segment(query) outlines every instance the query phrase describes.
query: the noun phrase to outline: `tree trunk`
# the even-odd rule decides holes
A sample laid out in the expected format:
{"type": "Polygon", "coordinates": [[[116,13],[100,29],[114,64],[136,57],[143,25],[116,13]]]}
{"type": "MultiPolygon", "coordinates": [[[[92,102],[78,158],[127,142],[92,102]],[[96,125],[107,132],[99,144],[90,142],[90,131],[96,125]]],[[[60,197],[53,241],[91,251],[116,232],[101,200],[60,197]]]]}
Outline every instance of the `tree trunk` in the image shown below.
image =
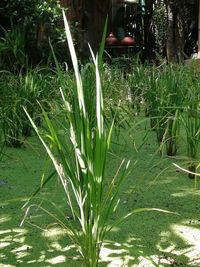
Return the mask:
{"type": "Polygon", "coordinates": [[[185,9],[185,4],[184,0],[177,0],[175,6],[176,25],[175,28],[175,37],[176,59],[179,63],[179,61],[183,61],[184,57],[184,52],[185,36],[184,32],[185,26],[185,19],[184,15],[185,9]]]}
{"type": "Polygon", "coordinates": [[[167,54],[167,58],[169,62],[173,62],[175,59],[174,42],[175,44],[174,37],[174,19],[173,8],[172,4],[174,4],[170,1],[167,1],[170,3],[167,3],[167,16],[168,20],[167,35],[166,49],[167,54]]]}
{"type": "Polygon", "coordinates": [[[100,41],[102,36],[105,20],[110,8],[110,2],[112,1],[106,0],[99,1],[97,0],[83,0],[83,5],[82,10],[84,10],[84,13],[82,19],[82,31],[81,38],[80,49],[83,55],[87,55],[89,54],[88,43],[90,44],[92,48],[95,53],[98,51],[100,41]]]}
{"type": "Polygon", "coordinates": [[[96,0],[60,0],[63,6],[69,8],[68,12],[68,17],[71,22],[78,22],[76,37],[78,50],[84,57],[90,55],[88,44],[89,43],[95,53],[97,52],[101,38],[104,26],[105,21],[110,9],[111,4],[111,0],[100,0],[102,1],[96,0]]]}
{"type": "Polygon", "coordinates": [[[166,44],[167,56],[168,62],[178,62],[183,60],[184,42],[184,22],[185,24],[184,15],[185,1],[175,0],[167,0],[166,3],[168,21],[167,34],[167,40],[166,44]]]}
{"type": "Polygon", "coordinates": [[[145,3],[145,8],[144,25],[144,40],[145,52],[145,56],[146,58],[151,59],[153,56],[153,51],[155,47],[155,39],[153,30],[152,25],[153,3],[154,5],[155,1],[156,0],[146,0],[145,3]]]}

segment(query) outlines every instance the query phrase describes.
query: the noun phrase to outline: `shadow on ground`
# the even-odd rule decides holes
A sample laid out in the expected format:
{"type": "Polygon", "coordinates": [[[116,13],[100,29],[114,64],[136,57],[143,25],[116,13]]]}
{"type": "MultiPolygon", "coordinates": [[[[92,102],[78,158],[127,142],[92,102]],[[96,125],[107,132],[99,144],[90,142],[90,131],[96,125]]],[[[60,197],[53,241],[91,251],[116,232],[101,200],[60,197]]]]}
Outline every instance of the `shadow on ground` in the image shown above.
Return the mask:
{"type": "MultiPolygon", "coordinates": [[[[110,223],[136,208],[147,207],[165,209],[179,214],[169,214],[151,211],[138,214],[130,217],[108,235],[102,250],[100,266],[119,267],[124,266],[143,267],[165,266],[200,267],[200,192],[193,189],[193,182],[185,175],[176,171],[172,164],[173,159],[166,158],[161,160],[159,155],[152,157],[153,150],[155,152],[154,144],[148,143],[141,150],[133,155],[133,148],[126,144],[121,147],[120,157],[132,158],[132,168],[131,173],[124,183],[120,197],[120,207],[112,217],[110,223]]],[[[50,223],[47,217],[37,211],[32,213],[29,222],[33,224],[37,223],[39,228],[26,224],[20,229],[19,224],[23,217],[22,206],[24,202],[23,196],[29,195],[39,183],[44,159],[39,153],[35,154],[29,149],[10,151],[10,155],[14,153],[19,155],[1,163],[0,184],[0,267],[29,266],[41,267],[56,266],[78,267],[82,266],[80,259],[74,247],[60,229],[54,227],[49,230],[42,230],[50,223]]],[[[59,202],[59,205],[63,205],[62,198],[58,199],[60,192],[59,186],[54,183],[42,196],[59,202]]],[[[121,159],[111,156],[112,162],[108,167],[115,169],[121,159]]]]}

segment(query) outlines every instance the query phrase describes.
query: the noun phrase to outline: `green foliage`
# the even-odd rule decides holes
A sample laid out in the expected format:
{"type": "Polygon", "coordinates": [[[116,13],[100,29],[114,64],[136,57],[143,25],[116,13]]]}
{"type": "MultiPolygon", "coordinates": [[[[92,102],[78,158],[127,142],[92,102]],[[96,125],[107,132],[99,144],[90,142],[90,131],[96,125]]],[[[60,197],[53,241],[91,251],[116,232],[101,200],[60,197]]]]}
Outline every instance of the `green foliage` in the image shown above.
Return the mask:
{"type": "MultiPolygon", "coordinates": [[[[1,34],[4,41],[7,45],[10,41],[11,37],[13,43],[16,39],[20,39],[23,35],[23,49],[23,55],[28,55],[31,63],[35,64],[43,60],[47,61],[50,53],[49,38],[51,41],[57,48],[58,52],[62,48],[62,44],[65,40],[64,39],[64,33],[61,21],[61,10],[60,1],[51,0],[45,1],[37,0],[29,1],[21,1],[2,1],[0,4],[0,15],[2,18],[2,24],[5,30],[3,30],[1,34]]],[[[0,57],[2,50],[0,46],[0,57]]],[[[11,58],[12,56],[12,52],[11,55],[7,55],[11,58]]],[[[11,49],[11,44],[9,44],[11,49]]]]}
{"type": "Polygon", "coordinates": [[[165,51],[167,36],[167,23],[168,23],[167,19],[167,15],[166,6],[164,2],[165,1],[157,1],[154,8],[153,17],[153,22],[155,34],[155,37],[157,46],[158,54],[159,52],[162,56],[165,51]]]}
{"type": "Polygon", "coordinates": [[[49,112],[52,101],[56,97],[54,93],[52,80],[52,76],[48,72],[47,74],[39,70],[35,69],[33,70],[29,70],[24,74],[15,75],[8,73],[1,73],[0,86],[1,95],[0,104],[0,122],[2,133],[2,137],[3,141],[6,145],[11,146],[18,147],[22,145],[24,138],[31,134],[31,126],[24,112],[22,107],[26,107],[26,108],[32,116],[37,124],[41,124],[40,110],[38,105],[38,101],[42,102],[45,109],[49,112]]]}
{"type": "Polygon", "coordinates": [[[40,1],[42,0],[19,0],[21,1],[15,0],[2,0],[0,4],[0,12],[4,18],[12,18],[15,23],[20,24],[26,26],[31,26],[35,25],[39,22],[37,21],[45,20],[45,23],[48,23],[52,25],[50,26],[57,26],[56,22],[60,22],[61,16],[61,12],[60,11],[61,7],[60,5],[60,1],[56,0],[40,1]]]}
{"type": "Polygon", "coordinates": [[[199,165],[200,125],[199,105],[200,101],[200,96],[199,87],[200,83],[199,74],[194,66],[186,66],[178,64],[167,65],[163,63],[160,67],[152,66],[144,66],[136,65],[133,70],[133,72],[129,77],[129,81],[132,94],[132,100],[136,111],[145,109],[145,113],[150,117],[151,127],[156,133],[157,140],[159,145],[159,149],[164,155],[165,151],[168,156],[175,156],[179,147],[180,149],[181,140],[184,140],[187,150],[184,154],[187,166],[190,172],[188,177],[195,178],[195,188],[197,184],[197,178],[194,174],[199,165]],[[141,101],[137,101],[138,98],[141,101]]]}
{"type": "MultiPolygon", "coordinates": [[[[199,158],[200,136],[200,105],[199,107],[200,101],[200,95],[199,88],[200,82],[199,75],[196,71],[194,67],[191,67],[185,70],[186,78],[187,93],[185,96],[184,106],[181,118],[182,119],[182,123],[184,127],[186,135],[186,139],[187,153],[189,163],[188,170],[194,173],[197,171],[197,167],[199,163],[199,158]]],[[[189,173],[188,177],[193,178],[195,178],[195,184],[197,184],[197,177],[195,177],[195,175],[189,173]]]]}
{"type": "Polygon", "coordinates": [[[166,144],[166,149],[167,155],[171,156],[176,155],[177,150],[178,146],[180,123],[179,118],[180,112],[183,106],[184,99],[185,93],[185,86],[183,82],[182,76],[184,72],[184,67],[177,65],[163,65],[162,68],[149,68],[148,76],[146,85],[146,89],[144,94],[147,107],[148,113],[151,118],[151,123],[152,127],[156,132],[158,143],[162,146],[160,147],[163,151],[163,144],[166,144]]]}
{"type": "MultiPolygon", "coordinates": [[[[199,160],[198,155],[199,157],[200,137],[200,130],[199,132],[200,126],[200,112],[199,107],[193,104],[192,104],[185,108],[182,118],[186,133],[186,137],[187,153],[189,162],[189,166],[188,168],[191,172],[195,173],[197,169],[198,163],[199,165],[199,160]]],[[[190,179],[191,178],[195,178],[193,174],[189,174],[190,179]]]]}
{"type": "Polygon", "coordinates": [[[27,61],[25,49],[25,33],[22,28],[22,27],[18,26],[14,27],[12,25],[12,29],[7,31],[6,30],[2,28],[3,32],[4,32],[4,36],[0,38],[0,69],[7,70],[15,73],[19,73],[21,71],[26,67],[27,61]]]}
{"type": "Polygon", "coordinates": [[[104,112],[105,116],[108,121],[113,120],[115,125],[114,129],[118,131],[119,131],[121,127],[125,127],[128,123],[128,118],[130,114],[130,106],[131,102],[129,98],[129,86],[128,82],[124,76],[124,73],[118,65],[108,66],[109,65],[104,65],[104,67],[101,72],[102,82],[102,88],[104,96],[105,105],[104,112]]]}
{"type": "Polygon", "coordinates": [[[105,126],[103,113],[104,109],[99,70],[98,67],[99,62],[97,57],[95,58],[92,52],[93,64],[85,67],[82,72],[82,79],[80,72],[68,24],[64,15],[65,28],[74,69],[75,85],[70,91],[65,88],[66,82],[62,72],[57,62],[57,71],[59,75],[59,81],[61,89],[62,101],[60,108],[63,123],[60,125],[49,119],[48,115],[44,110],[43,113],[48,130],[45,135],[41,133],[31,118],[27,111],[26,112],[37,134],[45,148],[52,162],[59,177],[67,198],[67,203],[70,209],[73,220],[73,224],[65,218],[58,219],[59,225],[65,229],[67,234],[77,247],[84,261],[84,266],[91,267],[98,266],[99,254],[106,234],[111,230],[113,226],[109,224],[108,219],[118,205],[118,192],[121,184],[125,177],[129,163],[127,163],[123,171],[120,173],[121,167],[125,164],[123,160],[115,176],[107,189],[104,188],[105,180],[105,172],[106,164],[110,143],[113,123],[109,129],[105,126]],[[91,77],[89,84],[86,79],[89,74],[91,77]],[[120,171],[119,179],[117,179],[120,171]],[[58,155],[59,161],[57,159],[58,155]]]}
{"type": "MultiPolygon", "coordinates": [[[[122,183],[126,176],[129,163],[125,164],[125,160],[122,161],[112,180],[107,185],[106,172],[106,165],[111,141],[111,137],[114,123],[107,127],[104,121],[104,108],[98,58],[91,52],[93,63],[87,65],[80,71],[68,24],[63,11],[66,33],[74,70],[74,81],[71,88],[66,88],[66,80],[54,54],[57,69],[59,85],[62,97],[62,101],[59,109],[60,111],[59,121],[50,118],[46,112],[42,109],[47,129],[42,131],[38,128],[25,108],[25,111],[48,155],[52,162],[55,169],[45,180],[42,180],[42,187],[50,181],[56,171],[67,199],[66,203],[68,214],[67,218],[61,211],[57,217],[51,210],[46,210],[40,206],[37,207],[46,212],[55,219],[60,227],[64,229],[66,233],[75,245],[83,259],[84,266],[89,267],[97,267],[99,262],[100,253],[106,234],[110,232],[113,228],[133,214],[151,210],[167,212],[163,210],[148,208],[140,208],[131,212],[112,223],[110,221],[110,217],[116,210],[120,200],[118,196],[122,183]],[[89,84],[86,79],[89,75],[89,84]]],[[[36,205],[28,205],[23,222],[25,220],[30,209],[36,205]]],[[[40,191],[40,187],[33,195],[34,196],[40,191]]],[[[30,203],[28,201],[25,206],[30,203]]]]}

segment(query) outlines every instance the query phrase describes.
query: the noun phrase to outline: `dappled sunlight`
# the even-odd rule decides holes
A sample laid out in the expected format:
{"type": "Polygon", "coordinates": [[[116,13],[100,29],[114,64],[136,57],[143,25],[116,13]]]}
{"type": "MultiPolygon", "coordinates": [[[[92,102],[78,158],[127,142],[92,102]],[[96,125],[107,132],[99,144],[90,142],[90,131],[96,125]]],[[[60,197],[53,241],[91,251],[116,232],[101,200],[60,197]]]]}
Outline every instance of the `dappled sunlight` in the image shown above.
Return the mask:
{"type": "MultiPolygon", "coordinates": [[[[184,225],[184,222],[180,223],[182,224],[172,224],[170,227],[171,231],[166,231],[161,232],[160,237],[160,241],[157,245],[157,249],[165,253],[170,253],[170,255],[179,256],[183,256],[187,258],[188,259],[187,266],[195,266],[199,267],[200,265],[200,229],[195,228],[194,226],[184,225]],[[175,236],[181,239],[184,243],[184,245],[180,247],[174,240],[175,236]]],[[[188,224],[188,222],[185,222],[186,223],[188,224]]]]}
{"type": "Polygon", "coordinates": [[[177,235],[185,241],[190,247],[190,249],[185,249],[175,250],[174,252],[178,255],[179,255],[183,254],[189,258],[189,265],[198,266],[200,266],[200,225],[198,225],[199,229],[198,229],[193,226],[188,226],[181,224],[175,224],[171,226],[171,227],[175,234],[177,235]]]}
{"type": "Polygon", "coordinates": [[[7,266],[11,267],[19,265],[27,266],[25,265],[30,264],[36,266],[45,263],[45,267],[54,265],[59,266],[63,265],[66,266],[66,262],[68,261],[80,260],[80,257],[77,256],[77,253],[74,245],[63,245],[59,242],[62,237],[66,237],[65,231],[57,227],[53,227],[49,229],[42,232],[38,238],[45,238],[44,246],[40,246],[41,250],[39,251],[35,244],[32,245],[31,239],[27,238],[30,234],[32,236],[31,232],[24,228],[17,228],[1,230],[0,233],[0,262],[5,262],[3,265],[0,263],[0,267],[4,267],[7,266]],[[14,265],[7,264],[11,258],[14,263],[14,265]],[[34,250],[38,250],[36,254],[34,252],[34,259],[32,255],[34,250]]]}
{"type": "Polygon", "coordinates": [[[162,231],[160,234],[160,240],[156,246],[158,250],[162,251],[163,252],[170,253],[175,249],[176,245],[172,240],[171,242],[172,234],[170,231],[162,231]]]}
{"type": "Polygon", "coordinates": [[[170,261],[170,259],[164,257],[160,257],[157,255],[154,255],[150,256],[147,257],[141,256],[138,258],[138,260],[139,263],[133,266],[137,267],[155,267],[160,266],[158,267],[170,266],[172,265],[170,261]]]}
{"type": "Polygon", "coordinates": [[[33,264],[31,263],[37,263],[38,262],[39,263],[44,261],[46,257],[46,251],[40,251],[40,255],[38,259],[36,260],[37,259],[27,261],[27,263],[33,264]]]}
{"type": "Polygon", "coordinates": [[[46,262],[51,263],[53,265],[61,263],[65,263],[66,261],[66,257],[62,255],[56,257],[54,257],[50,259],[46,260],[46,262]]]}
{"type": "MultiPolygon", "coordinates": [[[[152,250],[147,253],[146,248],[147,244],[142,239],[132,235],[126,238],[126,242],[117,242],[107,241],[103,244],[100,256],[102,266],[113,267],[131,266],[132,267],[160,267],[176,265],[182,262],[182,258],[178,258],[183,256],[186,260],[188,266],[200,267],[200,229],[194,227],[199,227],[199,221],[196,219],[183,221],[179,224],[171,224],[170,226],[159,233],[159,241],[152,250]]],[[[28,229],[19,228],[15,228],[12,230],[1,230],[0,233],[1,238],[0,240],[1,248],[9,250],[4,254],[3,250],[0,254],[0,260],[6,263],[0,267],[10,266],[11,267],[18,265],[16,264],[30,264],[34,266],[42,266],[38,264],[45,264],[45,266],[79,266],[80,262],[80,257],[75,246],[69,243],[69,239],[63,242],[66,237],[66,232],[57,226],[55,226],[39,233],[42,239],[43,237],[47,246],[42,247],[32,259],[32,251],[36,249],[35,245],[32,245],[30,240],[26,239],[28,233],[28,229]],[[7,255],[12,255],[15,260],[15,265],[6,265],[7,261],[7,255]],[[72,261],[75,265],[71,265],[72,261]]],[[[119,232],[118,226],[113,232],[119,232]]]]}
{"type": "Polygon", "coordinates": [[[19,228],[15,228],[11,230],[10,229],[8,230],[1,230],[0,233],[0,240],[1,244],[3,242],[14,242],[12,241],[19,243],[23,243],[25,240],[25,236],[27,232],[27,231],[28,230],[19,228]],[[8,235],[5,234],[10,234],[8,235]]]}
{"type": "Polygon", "coordinates": [[[191,187],[192,188],[181,189],[181,192],[172,193],[171,195],[175,197],[184,197],[193,195],[196,196],[200,196],[200,191],[193,190],[195,189],[191,187]]]}
{"type": "Polygon", "coordinates": [[[44,231],[43,231],[41,235],[47,238],[52,239],[58,238],[66,235],[66,231],[65,230],[58,227],[54,227],[47,229],[44,231]]]}
{"type": "Polygon", "coordinates": [[[23,245],[12,250],[13,253],[18,254],[26,252],[27,252],[33,247],[31,247],[27,245],[23,244],[23,245]]]}
{"type": "MultiPolygon", "coordinates": [[[[102,249],[101,256],[101,262],[106,263],[106,265],[104,266],[113,267],[129,266],[134,267],[150,267],[179,266],[193,266],[200,267],[200,221],[197,219],[190,219],[177,223],[173,223],[161,229],[158,234],[158,240],[154,244],[149,243],[148,238],[144,240],[136,237],[138,235],[130,237],[126,239],[126,243],[108,242],[104,244],[102,249]],[[151,244],[151,249],[147,248],[151,244]]],[[[152,234],[154,233],[152,230],[152,234]]]]}
{"type": "Polygon", "coordinates": [[[130,260],[134,260],[134,257],[130,256],[127,247],[131,246],[128,244],[122,244],[124,245],[117,243],[105,243],[102,248],[100,255],[102,263],[103,262],[107,262],[109,267],[112,266],[123,266],[123,264],[128,264],[130,260]],[[110,244],[112,244],[112,248],[109,248],[110,244]],[[124,259],[124,255],[126,255],[125,257],[124,259]]]}
{"type": "Polygon", "coordinates": [[[159,176],[154,179],[148,182],[149,185],[151,186],[159,184],[167,184],[174,183],[177,179],[178,181],[179,177],[173,176],[168,176],[163,179],[162,180],[159,176]]]}
{"type": "MultiPolygon", "coordinates": [[[[0,249],[7,249],[9,246],[9,253],[13,254],[18,261],[18,262],[22,262],[21,261],[20,259],[25,257],[30,254],[29,252],[31,247],[29,245],[25,244],[24,245],[25,239],[25,237],[27,233],[27,229],[15,228],[11,230],[1,230],[0,233],[0,249]]],[[[5,259],[5,255],[2,253],[0,257],[5,259]]]]}
{"type": "Polygon", "coordinates": [[[106,267],[120,267],[124,266],[139,267],[154,267],[156,266],[163,267],[167,265],[171,266],[172,259],[170,258],[166,258],[163,256],[154,255],[146,256],[144,252],[143,251],[142,246],[139,250],[133,242],[133,244],[125,243],[121,244],[117,243],[110,243],[110,242],[104,244],[101,253],[101,262],[106,263],[106,267]]]}
{"type": "Polygon", "coordinates": [[[5,264],[1,264],[0,262],[0,267],[15,267],[15,265],[5,264]]]}
{"type": "Polygon", "coordinates": [[[53,257],[49,259],[45,259],[45,262],[49,263],[53,265],[57,264],[66,263],[67,259],[74,260],[80,260],[80,256],[78,252],[77,253],[77,248],[75,245],[71,244],[65,246],[61,245],[60,240],[62,237],[66,238],[66,232],[64,229],[57,227],[52,227],[47,230],[43,231],[41,235],[45,237],[48,241],[48,248],[49,248],[47,252],[49,253],[60,252],[64,253],[64,255],[61,255],[53,257]]]}
{"type": "Polygon", "coordinates": [[[11,216],[9,215],[4,215],[6,214],[0,216],[0,224],[2,224],[11,220],[11,216]]]}
{"type": "Polygon", "coordinates": [[[55,241],[49,244],[50,249],[48,250],[49,252],[58,251],[65,252],[76,249],[76,246],[74,245],[70,245],[63,247],[61,245],[58,241],[55,241]]]}
{"type": "Polygon", "coordinates": [[[10,245],[10,243],[8,242],[1,242],[0,245],[0,249],[4,248],[10,245]]]}

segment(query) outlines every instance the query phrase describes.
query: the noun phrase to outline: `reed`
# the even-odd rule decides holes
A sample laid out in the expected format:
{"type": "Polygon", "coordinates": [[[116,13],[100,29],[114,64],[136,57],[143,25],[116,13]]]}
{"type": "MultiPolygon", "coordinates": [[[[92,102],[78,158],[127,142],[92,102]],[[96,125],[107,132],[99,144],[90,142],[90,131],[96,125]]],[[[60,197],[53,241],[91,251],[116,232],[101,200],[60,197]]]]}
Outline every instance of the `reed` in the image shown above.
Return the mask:
{"type": "Polygon", "coordinates": [[[123,160],[116,174],[107,189],[104,188],[106,163],[110,144],[113,125],[108,129],[104,121],[104,108],[99,69],[99,59],[91,52],[93,63],[83,68],[80,73],[78,63],[68,24],[65,16],[63,12],[66,34],[74,70],[75,83],[71,83],[72,88],[66,88],[65,76],[56,61],[59,85],[62,98],[60,115],[62,123],[58,125],[54,120],[50,119],[47,113],[43,110],[43,115],[49,132],[44,136],[26,111],[27,115],[53,163],[62,185],[67,199],[67,204],[71,212],[74,223],[63,218],[58,220],[61,227],[65,229],[68,235],[77,247],[83,259],[84,266],[91,267],[98,266],[100,250],[106,234],[113,228],[109,223],[109,218],[116,208],[118,203],[118,192],[123,181],[126,176],[129,163],[123,160]],[[91,79],[87,80],[88,74],[91,79]]]}
{"type": "Polygon", "coordinates": [[[51,104],[56,97],[55,90],[53,82],[54,80],[53,75],[49,72],[45,72],[38,68],[33,69],[27,69],[25,73],[16,75],[5,71],[1,73],[0,86],[1,96],[0,103],[1,109],[0,118],[0,122],[3,142],[8,146],[19,147],[23,144],[24,138],[30,136],[32,127],[27,117],[24,112],[23,107],[25,107],[33,119],[37,123],[41,123],[41,110],[39,107],[38,102],[42,103],[46,111],[50,111],[51,107],[51,104]]]}

